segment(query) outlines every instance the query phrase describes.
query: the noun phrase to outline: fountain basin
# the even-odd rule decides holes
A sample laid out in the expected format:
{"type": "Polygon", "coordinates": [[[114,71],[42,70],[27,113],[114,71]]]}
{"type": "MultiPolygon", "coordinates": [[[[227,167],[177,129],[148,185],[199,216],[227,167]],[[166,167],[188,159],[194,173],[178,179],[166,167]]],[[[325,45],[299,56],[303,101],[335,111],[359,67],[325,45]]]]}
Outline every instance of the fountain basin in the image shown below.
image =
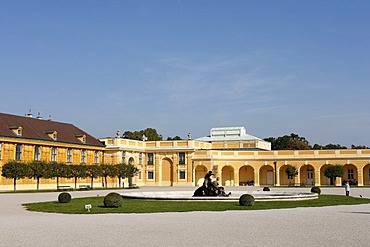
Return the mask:
{"type": "Polygon", "coordinates": [[[177,200],[200,201],[238,201],[240,196],[244,194],[252,194],[256,201],[286,201],[303,200],[318,199],[318,193],[288,192],[282,192],[260,191],[244,191],[230,191],[231,193],[230,197],[207,196],[193,196],[194,192],[190,191],[159,191],[157,192],[125,192],[120,194],[124,197],[122,198],[140,199],[163,200],[177,200]]]}

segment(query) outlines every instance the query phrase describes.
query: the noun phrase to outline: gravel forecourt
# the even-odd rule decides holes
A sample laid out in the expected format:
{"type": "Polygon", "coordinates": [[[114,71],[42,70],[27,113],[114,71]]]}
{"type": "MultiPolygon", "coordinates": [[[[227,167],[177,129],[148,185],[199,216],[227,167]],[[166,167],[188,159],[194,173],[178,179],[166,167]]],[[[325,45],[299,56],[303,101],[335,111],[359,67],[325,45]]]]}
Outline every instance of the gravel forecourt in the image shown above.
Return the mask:
{"type": "MultiPolygon", "coordinates": [[[[370,246],[370,204],[311,208],[281,209],[254,211],[200,212],[172,213],[135,214],[72,215],[30,212],[23,208],[22,203],[48,201],[57,200],[58,192],[50,193],[20,193],[12,194],[0,193],[0,247],[25,246],[132,246],[277,246],[370,246]]],[[[102,195],[103,196],[112,191],[120,192],[124,190],[105,190],[103,191],[81,191],[71,192],[72,198],[102,195]]],[[[195,190],[195,187],[144,187],[139,189],[145,191],[182,190],[195,190]]],[[[370,188],[351,188],[351,196],[357,197],[361,195],[370,199],[370,188]]],[[[322,188],[322,194],[334,194],[345,195],[344,188],[322,188]]],[[[290,191],[309,192],[311,188],[272,188],[271,191],[290,191]]],[[[262,189],[258,187],[233,187],[229,190],[250,191],[262,189]]]]}

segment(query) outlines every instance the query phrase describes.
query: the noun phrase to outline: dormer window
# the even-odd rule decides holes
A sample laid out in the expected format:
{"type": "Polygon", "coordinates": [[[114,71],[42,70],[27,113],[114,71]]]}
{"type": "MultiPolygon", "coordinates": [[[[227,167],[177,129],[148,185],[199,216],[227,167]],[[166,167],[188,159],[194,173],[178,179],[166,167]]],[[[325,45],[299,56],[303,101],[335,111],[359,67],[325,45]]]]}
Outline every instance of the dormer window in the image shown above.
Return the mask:
{"type": "Polygon", "coordinates": [[[57,140],[57,131],[46,131],[46,135],[47,133],[49,137],[55,141],[57,140]]]}
{"type": "Polygon", "coordinates": [[[76,134],[75,137],[80,141],[85,144],[86,144],[86,135],[84,134],[76,134]]]}
{"type": "Polygon", "coordinates": [[[14,134],[18,136],[22,136],[23,128],[20,126],[11,126],[9,127],[13,132],[14,134]]]}

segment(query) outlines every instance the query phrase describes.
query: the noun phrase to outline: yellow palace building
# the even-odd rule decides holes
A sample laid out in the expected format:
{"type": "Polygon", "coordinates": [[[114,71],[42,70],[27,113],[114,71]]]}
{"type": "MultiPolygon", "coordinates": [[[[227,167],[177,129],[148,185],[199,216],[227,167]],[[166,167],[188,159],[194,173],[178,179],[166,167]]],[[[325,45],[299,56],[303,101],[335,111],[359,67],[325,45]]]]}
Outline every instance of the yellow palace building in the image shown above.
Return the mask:
{"type": "MultiPolygon", "coordinates": [[[[125,139],[121,137],[119,132],[113,137],[97,139],[71,124],[57,122],[30,116],[17,116],[0,113],[0,168],[6,163],[13,160],[25,162],[36,160],[61,162],[67,164],[82,164],[91,165],[124,163],[135,165],[139,170],[138,174],[132,179],[134,184],[141,186],[199,186],[203,181],[204,175],[211,169],[220,179],[220,183],[225,186],[244,186],[248,185],[263,186],[286,186],[293,182],[296,185],[330,185],[330,181],[323,175],[327,166],[339,164],[344,166],[345,172],[343,178],[336,179],[336,185],[342,185],[342,179],[347,180],[357,181],[359,186],[370,185],[370,149],[348,150],[284,150],[272,151],[270,143],[247,133],[245,127],[212,128],[208,136],[193,140],[190,133],[187,140],[155,141],[140,141],[125,139]],[[291,180],[284,171],[287,165],[295,166],[299,174],[291,180]]],[[[17,189],[35,189],[35,181],[32,177],[17,181],[17,189]]],[[[11,180],[0,176],[0,190],[9,190],[13,189],[11,180]]],[[[51,179],[42,179],[40,189],[55,188],[55,181],[51,179]]],[[[118,187],[118,178],[108,178],[108,187],[118,187]]],[[[60,184],[73,186],[73,179],[61,178],[60,184]]],[[[102,186],[102,178],[94,180],[94,187],[102,186]]],[[[78,184],[86,184],[90,183],[89,179],[79,179],[78,184]]],[[[127,179],[122,181],[127,185],[127,179]]]]}
{"type": "MultiPolygon", "coordinates": [[[[323,175],[327,166],[339,164],[344,166],[344,180],[358,181],[358,186],[370,185],[370,149],[356,150],[286,150],[272,151],[270,143],[251,135],[247,134],[245,127],[233,127],[229,128],[212,128],[209,136],[192,140],[190,134],[188,140],[168,141],[138,141],[123,139],[118,135],[114,138],[105,138],[99,139],[106,145],[105,154],[105,163],[129,163],[137,165],[140,171],[133,181],[140,186],[200,186],[207,171],[212,170],[220,179],[221,184],[225,186],[242,186],[246,185],[265,186],[285,186],[290,185],[292,181],[285,172],[286,165],[291,165],[297,168],[298,174],[293,181],[294,185],[330,185],[330,180],[323,175]]],[[[343,178],[337,178],[336,185],[341,185],[343,178]]]]}
{"type": "MultiPolygon", "coordinates": [[[[94,165],[101,164],[103,161],[105,147],[100,141],[87,133],[71,124],[57,122],[50,120],[44,120],[41,116],[35,117],[30,113],[25,116],[17,116],[8,114],[0,113],[0,168],[6,163],[13,160],[26,163],[33,161],[58,162],[67,164],[79,164],[94,165]]],[[[32,178],[25,178],[17,180],[17,187],[19,190],[24,189],[35,189],[36,180],[32,178]]],[[[0,190],[13,190],[13,180],[0,176],[0,190]]],[[[55,178],[50,179],[41,179],[40,189],[55,188],[55,178]]],[[[60,184],[73,184],[73,179],[60,178],[60,184]]],[[[88,183],[87,179],[81,179],[80,183],[88,183]]]]}

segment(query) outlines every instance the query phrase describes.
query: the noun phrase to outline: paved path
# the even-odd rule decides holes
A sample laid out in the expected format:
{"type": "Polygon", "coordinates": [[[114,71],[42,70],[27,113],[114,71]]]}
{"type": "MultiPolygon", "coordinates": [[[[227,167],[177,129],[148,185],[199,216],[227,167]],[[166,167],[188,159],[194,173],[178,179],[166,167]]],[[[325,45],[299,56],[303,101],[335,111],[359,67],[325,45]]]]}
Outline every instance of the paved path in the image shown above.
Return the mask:
{"type": "MultiPolygon", "coordinates": [[[[286,246],[370,246],[370,204],[350,206],[341,206],[314,208],[303,208],[254,211],[202,212],[177,213],[133,214],[75,215],[52,214],[31,212],[25,211],[21,204],[28,202],[56,200],[59,193],[39,193],[35,194],[0,194],[0,247],[13,246],[140,246],[286,246]]],[[[370,188],[353,188],[350,195],[370,198],[370,188]]],[[[73,197],[104,195],[111,191],[88,191],[86,192],[72,192],[73,197]]],[[[325,194],[344,194],[344,188],[325,188],[321,190],[325,194]]],[[[150,191],[196,189],[194,188],[169,188],[147,187],[140,190],[150,191]]],[[[231,190],[256,190],[261,188],[251,187],[236,187],[231,190]]],[[[273,191],[281,191],[298,190],[290,188],[274,188],[273,191]]],[[[301,188],[301,192],[308,192],[310,188],[301,188]]]]}

